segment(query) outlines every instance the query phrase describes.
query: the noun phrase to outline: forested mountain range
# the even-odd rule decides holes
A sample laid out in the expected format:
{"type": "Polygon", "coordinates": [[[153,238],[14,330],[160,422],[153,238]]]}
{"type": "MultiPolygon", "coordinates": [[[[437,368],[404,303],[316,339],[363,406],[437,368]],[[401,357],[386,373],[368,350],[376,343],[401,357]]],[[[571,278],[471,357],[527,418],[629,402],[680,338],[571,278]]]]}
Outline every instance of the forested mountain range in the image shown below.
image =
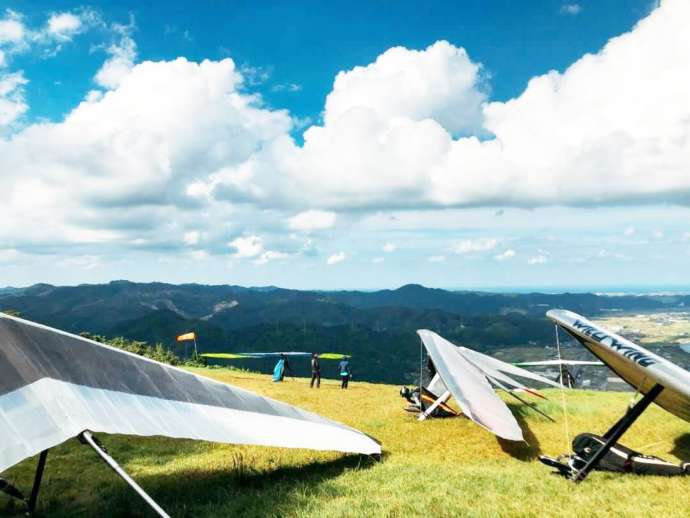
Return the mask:
{"type": "MultiPolygon", "coordinates": [[[[273,287],[251,288],[229,285],[212,286],[192,284],[179,285],[114,281],[107,284],[64,287],[40,284],[29,287],[0,290],[0,310],[13,310],[28,319],[77,333],[84,331],[109,337],[120,336],[164,345],[182,352],[174,337],[190,330],[198,332],[200,349],[207,352],[296,350],[352,353],[355,374],[362,380],[404,382],[417,368],[420,345],[414,330],[421,328],[433,329],[454,341],[484,351],[499,347],[551,344],[554,329],[543,316],[552,307],[567,308],[590,317],[612,311],[640,311],[669,310],[690,305],[690,296],[606,296],[591,294],[505,294],[434,289],[416,285],[407,285],[395,290],[366,291],[301,291],[273,287]]],[[[305,371],[300,364],[298,373],[305,371]]]]}

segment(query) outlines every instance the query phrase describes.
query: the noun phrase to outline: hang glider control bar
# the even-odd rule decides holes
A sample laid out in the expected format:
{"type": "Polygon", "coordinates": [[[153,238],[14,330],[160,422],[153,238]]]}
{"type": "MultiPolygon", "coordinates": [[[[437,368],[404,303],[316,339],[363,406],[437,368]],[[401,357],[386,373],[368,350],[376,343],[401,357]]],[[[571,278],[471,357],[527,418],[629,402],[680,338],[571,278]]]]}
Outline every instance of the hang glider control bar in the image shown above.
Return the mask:
{"type": "MultiPolygon", "coordinates": [[[[129,475],[108,453],[104,446],[88,430],[81,433],[78,437],[81,443],[89,446],[94,449],[101,459],[119,476],[149,505],[156,514],[162,518],[171,518],[129,475]]],[[[44,450],[40,455],[38,461],[31,494],[28,499],[15,487],[3,479],[0,479],[0,491],[25,502],[27,506],[27,511],[29,516],[33,515],[35,511],[39,492],[46,464],[48,450],[44,450]]]]}
{"type": "Polygon", "coordinates": [[[84,431],[79,437],[81,442],[92,447],[105,463],[133,489],[161,518],[171,518],[126,472],[107,452],[100,442],[88,431],[84,431]]]}
{"type": "Polygon", "coordinates": [[[544,464],[557,469],[557,473],[577,483],[583,481],[588,476],[591,471],[595,469],[623,435],[659,395],[664,390],[664,386],[660,384],[655,384],[650,391],[624,414],[602,437],[605,441],[603,445],[597,450],[582,468],[578,469],[569,464],[561,463],[560,458],[556,459],[543,455],[539,457],[544,464]]]}

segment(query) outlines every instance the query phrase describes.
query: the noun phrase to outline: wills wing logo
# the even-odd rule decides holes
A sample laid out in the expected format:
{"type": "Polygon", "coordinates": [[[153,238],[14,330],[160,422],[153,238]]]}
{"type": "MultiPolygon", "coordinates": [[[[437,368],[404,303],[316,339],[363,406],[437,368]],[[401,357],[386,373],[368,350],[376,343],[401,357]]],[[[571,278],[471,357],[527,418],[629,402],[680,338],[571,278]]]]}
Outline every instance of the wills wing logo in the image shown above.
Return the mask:
{"type": "Polygon", "coordinates": [[[584,323],[577,319],[573,324],[573,327],[594,340],[604,345],[607,345],[613,349],[620,352],[626,357],[645,367],[656,364],[658,362],[638,349],[632,347],[621,342],[615,338],[589,324],[584,323]]]}

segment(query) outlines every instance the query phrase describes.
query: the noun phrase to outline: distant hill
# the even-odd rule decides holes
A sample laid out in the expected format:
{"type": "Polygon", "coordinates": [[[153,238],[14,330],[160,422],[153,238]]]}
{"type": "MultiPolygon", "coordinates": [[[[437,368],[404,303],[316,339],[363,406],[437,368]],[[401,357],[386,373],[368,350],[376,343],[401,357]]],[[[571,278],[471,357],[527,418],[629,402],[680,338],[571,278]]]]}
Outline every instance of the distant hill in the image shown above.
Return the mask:
{"type": "Polygon", "coordinates": [[[506,294],[435,289],[413,284],[396,289],[371,292],[353,291],[305,291],[268,287],[250,288],[233,285],[166,284],[114,281],[107,284],[63,287],[45,284],[0,290],[0,310],[14,310],[26,318],[76,333],[84,331],[111,337],[119,336],[163,344],[182,353],[175,336],[194,329],[200,337],[199,344],[203,351],[248,351],[295,350],[340,352],[355,354],[354,367],[361,379],[394,383],[407,380],[417,367],[419,345],[415,329],[430,328],[457,342],[485,351],[498,347],[550,345],[554,331],[543,315],[550,308],[563,307],[591,316],[613,311],[638,311],[669,310],[690,305],[690,297],[626,296],[611,297],[592,294],[506,294]]]}

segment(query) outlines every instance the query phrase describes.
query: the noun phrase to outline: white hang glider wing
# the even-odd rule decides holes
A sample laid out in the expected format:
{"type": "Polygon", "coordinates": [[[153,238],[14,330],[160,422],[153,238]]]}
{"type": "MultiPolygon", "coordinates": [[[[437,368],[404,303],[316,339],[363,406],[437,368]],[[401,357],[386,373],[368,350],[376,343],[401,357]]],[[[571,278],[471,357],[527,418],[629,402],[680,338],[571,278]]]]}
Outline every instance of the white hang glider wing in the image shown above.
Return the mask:
{"type": "Polygon", "coordinates": [[[0,472],[26,459],[87,431],[144,436],[163,436],[234,444],[274,446],[370,454],[381,453],[380,445],[365,434],[329,419],[271,399],[173,367],[76,336],[0,313],[0,472]]]}
{"type": "MultiPolygon", "coordinates": [[[[501,438],[514,441],[524,441],[522,431],[506,404],[498,396],[491,384],[509,391],[516,389],[529,390],[521,383],[507,376],[505,372],[525,377],[551,385],[560,386],[542,377],[466,348],[458,347],[432,331],[426,330],[417,331],[435,366],[438,376],[434,378],[428,389],[433,385],[435,395],[442,394],[436,402],[443,403],[452,395],[465,415],[473,421],[501,438]]],[[[426,416],[433,409],[427,407],[426,416]]]]}
{"type": "Polygon", "coordinates": [[[549,310],[546,316],[575,338],[600,359],[620,377],[642,394],[647,394],[655,385],[660,384],[665,388],[655,399],[655,403],[678,417],[690,421],[690,373],[672,362],[614,333],[608,331],[578,314],[565,310],[549,310]]]}

